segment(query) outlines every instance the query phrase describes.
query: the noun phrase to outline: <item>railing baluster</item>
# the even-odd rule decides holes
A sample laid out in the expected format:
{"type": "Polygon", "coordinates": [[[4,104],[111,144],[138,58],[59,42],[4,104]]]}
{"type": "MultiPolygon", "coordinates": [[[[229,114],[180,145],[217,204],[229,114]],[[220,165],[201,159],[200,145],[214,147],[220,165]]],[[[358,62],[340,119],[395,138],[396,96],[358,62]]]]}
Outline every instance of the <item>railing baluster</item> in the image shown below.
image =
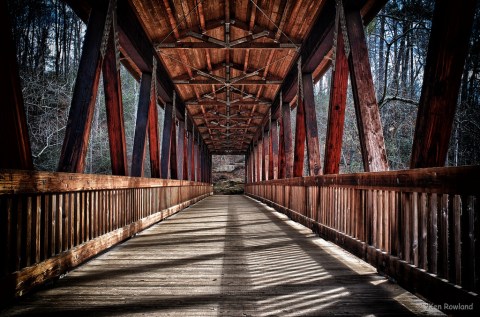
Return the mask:
{"type": "Polygon", "coordinates": [[[418,267],[418,193],[414,192],[411,195],[411,202],[410,225],[410,232],[411,238],[410,255],[411,263],[418,267]]]}
{"type": "Polygon", "coordinates": [[[440,206],[438,210],[439,215],[438,216],[438,251],[437,274],[443,278],[447,278],[448,268],[448,194],[444,194],[439,197],[440,198],[438,202],[440,206]]]}

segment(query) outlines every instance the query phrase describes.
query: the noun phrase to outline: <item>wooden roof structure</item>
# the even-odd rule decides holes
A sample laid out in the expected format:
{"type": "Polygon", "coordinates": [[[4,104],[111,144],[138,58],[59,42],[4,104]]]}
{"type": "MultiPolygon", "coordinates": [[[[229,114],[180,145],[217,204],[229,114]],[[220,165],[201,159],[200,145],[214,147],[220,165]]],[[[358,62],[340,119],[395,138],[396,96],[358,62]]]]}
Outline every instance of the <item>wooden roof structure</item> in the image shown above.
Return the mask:
{"type": "MultiPolygon", "coordinates": [[[[160,70],[157,79],[164,93],[159,93],[160,102],[171,102],[171,90],[175,89],[177,96],[177,117],[182,118],[187,114],[187,130],[191,131],[192,122],[211,154],[237,153],[245,155],[249,146],[260,134],[261,127],[269,120],[272,109],[274,117],[279,101],[279,92],[283,90],[288,101],[292,101],[295,95],[297,60],[302,56],[304,66],[317,77],[324,72],[330,63],[330,55],[333,42],[333,26],[335,18],[335,0],[263,0],[228,0],[222,1],[200,0],[132,0],[118,2],[118,22],[123,63],[137,79],[152,66],[145,56],[146,42],[152,47],[160,70]],[[140,44],[134,43],[136,36],[140,44]]],[[[366,22],[371,20],[386,1],[382,0],[365,0],[361,12],[366,22]]],[[[66,1],[85,21],[91,6],[89,1],[66,1]]]]}
{"type": "MultiPolygon", "coordinates": [[[[0,262],[0,305],[17,298],[168,216],[212,194],[212,153],[245,153],[245,193],[267,204],[366,261],[407,289],[422,296],[449,313],[458,314],[458,305],[469,311],[480,311],[480,264],[479,188],[471,185],[480,177],[480,166],[444,167],[475,10],[476,1],[436,1],[412,150],[411,171],[389,171],[381,122],[369,61],[364,26],[384,4],[385,0],[299,1],[287,0],[163,1],[143,0],[65,0],[88,23],[57,173],[34,171],[20,81],[5,1],[0,3],[0,41],[5,44],[6,61],[1,63],[0,90],[4,99],[0,121],[0,216],[0,253],[6,259],[0,262]],[[112,175],[83,175],[100,75],[103,76],[112,175]],[[348,75],[350,79],[365,173],[339,175],[348,75]],[[127,158],[119,65],[121,61],[140,82],[137,113],[130,172],[127,158]],[[329,65],[331,55],[336,62],[331,78],[329,110],[323,165],[320,157],[313,84],[329,65]],[[158,134],[157,99],[164,103],[165,117],[160,152],[158,134]],[[150,145],[150,179],[143,177],[147,137],[150,145]],[[295,135],[292,130],[290,109],[297,99],[295,135]]],[[[227,222],[234,225],[240,209],[235,205],[227,222]]],[[[145,298],[138,298],[133,307],[144,309],[145,298]]],[[[139,268],[157,268],[143,262],[139,268]]],[[[230,198],[222,201],[231,208],[230,198]]],[[[238,305],[236,293],[230,295],[238,305]]]]}

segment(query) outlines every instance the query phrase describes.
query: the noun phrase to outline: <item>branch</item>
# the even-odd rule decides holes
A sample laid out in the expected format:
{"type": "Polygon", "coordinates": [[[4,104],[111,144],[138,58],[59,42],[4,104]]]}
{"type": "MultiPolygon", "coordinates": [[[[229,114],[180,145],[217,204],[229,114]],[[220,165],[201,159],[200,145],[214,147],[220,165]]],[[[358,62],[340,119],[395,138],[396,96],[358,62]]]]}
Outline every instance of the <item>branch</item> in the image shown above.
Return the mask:
{"type": "Polygon", "coordinates": [[[65,126],[51,133],[51,134],[47,136],[47,144],[45,146],[38,154],[34,155],[32,153],[32,157],[35,158],[39,158],[42,153],[50,146],[50,138],[56,133],[57,133],[66,128],[66,126],[65,126]]]}
{"type": "Polygon", "coordinates": [[[387,104],[393,101],[398,101],[413,105],[418,106],[419,102],[411,99],[410,99],[397,96],[389,96],[387,97],[382,99],[380,104],[380,101],[379,104],[379,109],[381,109],[387,104]]]}

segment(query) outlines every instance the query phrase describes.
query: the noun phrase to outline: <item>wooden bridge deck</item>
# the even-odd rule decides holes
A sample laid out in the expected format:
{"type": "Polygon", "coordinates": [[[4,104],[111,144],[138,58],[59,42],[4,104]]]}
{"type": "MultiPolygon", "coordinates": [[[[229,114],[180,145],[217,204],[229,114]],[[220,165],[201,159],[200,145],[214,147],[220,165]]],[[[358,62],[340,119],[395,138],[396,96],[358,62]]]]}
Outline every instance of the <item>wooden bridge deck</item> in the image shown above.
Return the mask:
{"type": "Polygon", "coordinates": [[[157,316],[257,316],[277,315],[281,316],[300,315],[378,315],[441,314],[429,305],[382,277],[369,265],[332,244],[317,237],[308,229],[291,221],[286,217],[245,196],[212,196],[146,230],[142,233],[73,271],[52,285],[23,299],[0,315],[11,316],[45,314],[67,316],[75,315],[116,316],[152,315],[157,316]]]}

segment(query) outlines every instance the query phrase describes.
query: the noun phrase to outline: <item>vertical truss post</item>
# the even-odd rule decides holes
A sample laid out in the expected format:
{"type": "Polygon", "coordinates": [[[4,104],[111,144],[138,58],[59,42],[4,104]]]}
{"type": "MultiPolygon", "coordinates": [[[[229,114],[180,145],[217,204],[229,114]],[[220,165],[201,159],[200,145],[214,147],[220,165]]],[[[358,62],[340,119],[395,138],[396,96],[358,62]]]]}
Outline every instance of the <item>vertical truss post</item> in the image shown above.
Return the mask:
{"type": "Polygon", "coordinates": [[[263,181],[264,179],[264,155],[263,148],[264,150],[263,143],[263,137],[260,137],[257,147],[258,155],[258,181],[263,181]]]}
{"type": "Polygon", "coordinates": [[[200,163],[199,159],[200,157],[199,152],[199,148],[200,144],[199,143],[200,139],[199,135],[200,133],[198,130],[197,135],[198,138],[197,139],[195,143],[194,141],[195,149],[194,151],[195,155],[195,181],[200,181],[200,176],[199,169],[200,163]]]}
{"type": "Polygon", "coordinates": [[[262,172],[262,179],[263,181],[268,180],[269,164],[269,158],[270,160],[269,151],[269,140],[268,133],[263,132],[262,137],[262,142],[263,146],[262,151],[263,155],[262,160],[263,171],[262,172]]]}
{"type": "Polygon", "coordinates": [[[173,179],[178,179],[178,169],[177,160],[176,131],[177,129],[175,113],[175,109],[173,109],[172,116],[172,122],[170,142],[170,178],[173,179]]]}
{"type": "Polygon", "coordinates": [[[375,94],[374,86],[368,54],[368,51],[359,5],[356,1],[350,0],[345,7],[345,12],[346,26],[350,47],[349,66],[354,103],[355,107],[364,167],[366,172],[381,171],[388,170],[388,164],[382,127],[379,110],[375,94]]]}
{"type": "Polygon", "coordinates": [[[187,154],[188,174],[188,178],[190,181],[194,180],[194,166],[193,147],[193,133],[189,133],[189,134],[187,137],[188,142],[187,154]]]}
{"type": "Polygon", "coordinates": [[[184,180],[187,179],[188,172],[187,167],[187,160],[185,159],[186,149],[185,126],[185,121],[179,121],[178,126],[178,137],[177,135],[178,141],[177,140],[178,150],[178,179],[184,180]]]}
{"type": "MultiPolygon", "coordinates": [[[[150,154],[150,158],[151,178],[161,178],[160,165],[160,155],[158,133],[158,110],[156,100],[157,99],[154,88],[152,91],[150,100],[148,124],[149,148],[150,154]]],[[[157,83],[153,83],[154,86],[157,83]]]]}
{"type": "Polygon", "coordinates": [[[279,177],[278,161],[279,159],[279,144],[278,131],[277,120],[276,122],[275,120],[273,125],[272,123],[271,145],[272,143],[272,152],[273,160],[272,158],[273,169],[273,173],[272,178],[274,179],[278,179],[279,177]]]}
{"type": "Polygon", "coordinates": [[[339,26],[337,32],[337,42],[334,66],[331,79],[330,98],[325,147],[324,174],[338,174],[342,148],[343,135],[345,116],[345,111],[347,95],[348,77],[348,60],[345,51],[343,35],[339,26]]]}
{"type": "Polygon", "coordinates": [[[297,96],[298,103],[297,107],[296,120],[295,139],[295,143],[293,173],[293,177],[302,177],[303,175],[304,164],[305,146],[306,137],[305,116],[305,110],[303,97],[300,93],[297,96]]]}
{"type": "Polygon", "coordinates": [[[84,40],[82,52],[74,88],[70,110],[63,144],[57,171],[83,173],[84,171],[85,161],[89,140],[100,74],[103,60],[100,52],[103,38],[103,32],[106,24],[107,10],[107,1],[101,1],[99,5],[94,6],[91,11],[84,40]]]}
{"type": "Polygon", "coordinates": [[[446,161],[457,101],[464,65],[468,50],[468,46],[475,10],[475,0],[465,0],[463,1],[436,1],[424,75],[424,80],[419,104],[410,167],[415,168],[444,166],[446,161]]]}
{"type": "Polygon", "coordinates": [[[124,176],[128,175],[128,170],[126,144],[124,123],[120,71],[117,62],[117,54],[119,54],[115,42],[115,28],[111,27],[102,69],[107,119],[112,174],[117,175],[124,176]]]}
{"type": "Polygon", "coordinates": [[[143,177],[146,145],[146,140],[149,111],[151,100],[151,87],[152,77],[150,73],[143,73],[142,75],[140,89],[138,105],[133,149],[132,154],[131,176],[138,177],[143,177]]]}
{"type": "Polygon", "coordinates": [[[307,146],[307,151],[309,164],[310,176],[316,176],[322,174],[320,157],[319,144],[317,121],[313,84],[312,73],[304,73],[302,77],[303,83],[303,92],[304,98],[303,103],[305,115],[304,114],[307,146]]]}
{"type": "Polygon", "coordinates": [[[169,178],[169,167],[170,163],[171,147],[172,129],[174,124],[173,119],[173,103],[166,103],[164,113],[164,124],[162,136],[161,164],[161,176],[164,180],[169,178]]]}

